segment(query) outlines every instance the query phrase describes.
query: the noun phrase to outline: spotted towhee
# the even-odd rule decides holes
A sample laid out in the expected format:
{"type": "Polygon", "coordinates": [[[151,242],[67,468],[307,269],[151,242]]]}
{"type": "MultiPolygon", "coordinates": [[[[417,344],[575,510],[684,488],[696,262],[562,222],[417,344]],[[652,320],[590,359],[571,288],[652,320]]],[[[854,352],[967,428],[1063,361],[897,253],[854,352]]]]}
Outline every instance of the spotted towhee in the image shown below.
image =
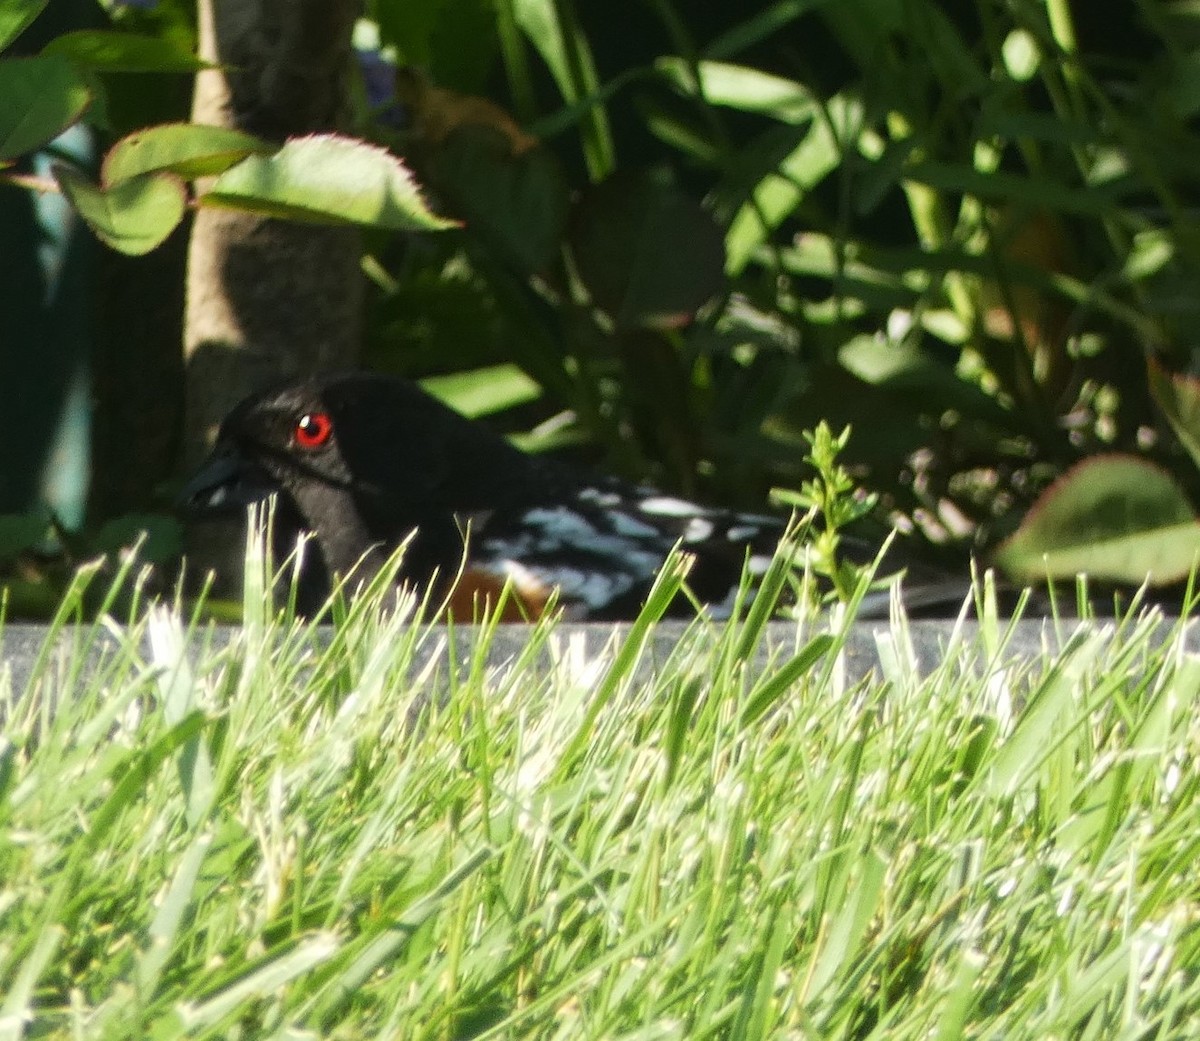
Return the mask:
{"type": "Polygon", "coordinates": [[[306,563],[308,587],[323,598],[334,575],[371,573],[411,534],[399,577],[417,583],[452,578],[464,569],[449,601],[452,615],[470,617],[481,592],[494,595],[509,580],[523,617],[537,617],[554,590],[567,617],[579,620],[619,620],[635,616],[660,566],[676,542],[695,558],[688,586],[716,617],[728,611],[744,568],[755,574],[766,569],[785,527],[782,517],[718,510],[609,477],[593,476],[555,460],[525,454],[482,424],[464,418],[410,382],[375,374],[353,373],[326,376],[257,394],[242,402],[224,420],[213,453],[180,495],[185,514],[192,518],[235,510],[277,493],[275,546],[288,549],[303,530],[314,533],[318,559],[306,563]]]}

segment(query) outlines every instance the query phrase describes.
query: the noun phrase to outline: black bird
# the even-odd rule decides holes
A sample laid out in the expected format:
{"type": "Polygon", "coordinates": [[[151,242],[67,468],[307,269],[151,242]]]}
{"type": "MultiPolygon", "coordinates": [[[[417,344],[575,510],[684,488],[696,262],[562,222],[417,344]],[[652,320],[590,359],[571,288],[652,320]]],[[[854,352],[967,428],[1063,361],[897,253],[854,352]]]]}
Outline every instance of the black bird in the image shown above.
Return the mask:
{"type": "Polygon", "coordinates": [[[728,612],[744,565],[753,573],[765,571],[785,526],[782,518],[710,508],[610,477],[594,476],[554,460],[527,455],[481,424],[462,417],[412,383],[380,374],[352,373],[325,376],[256,394],[239,404],[223,422],[212,454],[181,494],[182,509],[191,518],[234,510],[277,493],[276,546],[291,547],[302,530],[313,532],[319,553],[315,588],[324,595],[333,575],[372,574],[402,540],[412,534],[400,576],[415,583],[454,578],[465,561],[451,613],[470,616],[472,597],[482,589],[494,596],[509,579],[525,617],[537,617],[554,589],[567,617],[579,620],[619,620],[635,616],[661,564],[677,541],[696,558],[688,586],[718,616],[728,612]]]}

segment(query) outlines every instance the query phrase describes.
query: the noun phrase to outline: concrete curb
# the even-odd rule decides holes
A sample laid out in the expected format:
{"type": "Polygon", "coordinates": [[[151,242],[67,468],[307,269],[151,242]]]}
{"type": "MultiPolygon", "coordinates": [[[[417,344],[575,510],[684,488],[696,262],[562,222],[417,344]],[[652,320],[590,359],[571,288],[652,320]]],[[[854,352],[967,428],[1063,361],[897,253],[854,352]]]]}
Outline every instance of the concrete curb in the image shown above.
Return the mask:
{"type": "MultiPolygon", "coordinates": [[[[1082,622],[1071,619],[1056,625],[1046,618],[1017,622],[1003,650],[1005,664],[1022,665],[1059,650],[1081,625],[1095,631],[1117,631],[1111,618],[1082,622]]],[[[117,636],[99,629],[69,627],[60,632],[55,646],[47,650],[48,671],[53,675],[52,685],[61,691],[72,681],[62,670],[73,658],[72,647],[88,641],[85,663],[77,677],[105,668],[123,648],[117,636]]],[[[27,691],[34,668],[46,644],[48,629],[41,625],[11,624],[0,631],[0,681],[19,697],[27,691]]],[[[872,672],[887,672],[886,658],[895,655],[891,626],[883,622],[862,622],[852,628],[843,657],[845,678],[854,684],[872,672]]],[[[911,621],[907,627],[918,674],[927,675],[943,658],[953,637],[954,623],[942,621],[911,621]]],[[[610,639],[623,636],[631,630],[628,624],[565,624],[557,627],[554,636],[559,647],[574,640],[587,656],[599,655],[610,639]]],[[[772,622],[756,648],[751,668],[761,670],[772,660],[784,660],[797,649],[797,627],[790,622],[772,622]]],[[[664,662],[688,629],[687,623],[666,622],[656,626],[642,655],[640,668],[652,671],[664,662]]],[[[526,626],[510,625],[498,627],[487,650],[487,664],[498,668],[516,657],[525,647],[533,630],[526,626]]],[[[443,627],[434,627],[415,655],[414,669],[423,669],[436,654],[444,659],[436,664],[447,670],[451,664],[443,627]]],[[[452,637],[458,665],[469,661],[480,634],[476,628],[457,626],[452,637]]],[[[224,648],[239,630],[232,627],[214,627],[196,635],[191,646],[194,655],[201,641],[224,648]]],[[[981,660],[984,655],[977,623],[967,621],[961,629],[962,640],[981,660]]],[[[1156,624],[1155,641],[1165,640],[1175,628],[1178,620],[1164,619],[1156,624]]],[[[1184,641],[1189,650],[1200,650],[1200,635],[1190,623],[1184,641]]],[[[332,629],[320,628],[313,631],[318,644],[332,636],[332,629]]],[[[144,643],[139,652],[143,661],[150,661],[150,648],[144,643]]]]}

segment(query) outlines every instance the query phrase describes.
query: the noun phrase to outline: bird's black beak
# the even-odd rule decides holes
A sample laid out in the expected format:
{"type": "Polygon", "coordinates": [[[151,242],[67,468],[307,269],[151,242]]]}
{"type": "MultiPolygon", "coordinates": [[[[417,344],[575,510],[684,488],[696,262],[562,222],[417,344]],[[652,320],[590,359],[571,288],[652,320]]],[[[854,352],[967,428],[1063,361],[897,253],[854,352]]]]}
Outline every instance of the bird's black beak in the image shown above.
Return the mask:
{"type": "Polygon", "coordinates": [[[242,457],[234,448],[218,445],[196,474],[187,482],[176,498],[175,507],[183,516],[194,518],[217,514],[240,513],[248,506],[262,501],[279,490],[278,486],[264,470],[242,457]]]}

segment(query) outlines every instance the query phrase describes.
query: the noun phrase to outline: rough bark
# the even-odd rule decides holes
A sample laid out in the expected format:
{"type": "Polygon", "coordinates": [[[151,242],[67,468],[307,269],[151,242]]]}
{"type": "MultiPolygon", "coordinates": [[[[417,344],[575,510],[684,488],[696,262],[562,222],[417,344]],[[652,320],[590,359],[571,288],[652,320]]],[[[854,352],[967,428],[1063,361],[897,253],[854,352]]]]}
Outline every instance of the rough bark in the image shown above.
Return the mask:
{"type": "MultiPolygon", "coordinates": [[[[356,361],[361,334],[360,235],[353,229],[301,225],[229,212],[202,209],[195,218],[189,252],[185,325],[186,402],[185,457],[191,464],[203,453],[221,418],[237,400],[266,383],[289,376],[351,365],[356,361]]],[[[193,121],[242,129],[276,141],[303,134],[343,129],[348,111],[346,86],[352,60],[350,38],[361,0],[199,0],[201,56],[224,66],[197,76],[193,121]]]]}
{"type": "MultiPolygon", "coordinates": [[[[201,210],[195,217],[189,249],[184,336],[185,412],[182,453],[186,466],[192,467],[208,448],[225,413],[249,392],[283,378],[354,365],[361,340],[362,283],[360,269],[360,236],[355,229],[302,225],[219,210],[201,210]]],[[[346,128],[352,29],[361,0],[199,0],[200,55],[223,66],[198,75],[192,113],[195,122],[245,130],[271,140],[346,128]]],[[[234,595],[240,578],[243,540],[240,523],[193,525],[186,536],[192,579],[210,569],[215,573],[217,595],[234,595]]]]}

